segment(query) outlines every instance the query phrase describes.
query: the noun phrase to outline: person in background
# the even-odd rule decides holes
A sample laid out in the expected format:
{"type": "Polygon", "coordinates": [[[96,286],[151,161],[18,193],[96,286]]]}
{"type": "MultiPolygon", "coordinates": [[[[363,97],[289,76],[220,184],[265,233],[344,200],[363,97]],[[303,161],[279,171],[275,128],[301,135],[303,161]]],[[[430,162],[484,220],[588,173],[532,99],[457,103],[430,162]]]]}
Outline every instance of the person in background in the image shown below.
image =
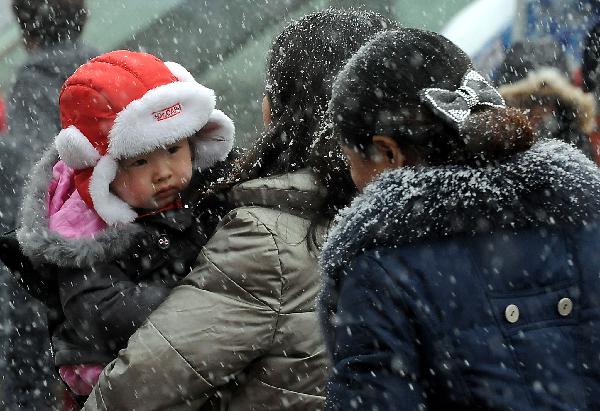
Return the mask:
{"type": "Polygon", "coordinates": [[[6,105],[5,100],[1,92],[0,94],[0,135],[2,135],[6,133],[8,129],[6,117],[6,105]]]}
{"type": "MultiPolygon", "coordinates": [[[[12,170],[15,180],[11,183],[16,187],[21,187],[32,166],[41,156],[43,152],[52,142],[54,137],[60,130],[60,121],[57,107],[59,92],[66,79],[81,65],[99,53],[96,50],[87,46],[79,40],[85,25],[87,14],[85,0],[12,0],[13,11],[21,29],[24,44],[28,57],[23,66],[16,72],[16,79],[7,98],[7,115],[9,131],[9,137],[2,145],[2,152],[9,152],[10,156],[3,158],[3,169],[12,170]]],[[[3,207],[13,212],[17,205],[3,207]]]]}
{"type": "Polygon", "coordinates": [[[352,178],[361,194],[337,216],[321,255],[324,283],[320,301],[322,325],[333,368],[327,388],[326,410],[426,410],[431,411],[496,410],[548,411],[562,409],[589,411],[600,409],[600,359],[598,352],[600,309],[600,253],[600,169],[573,145],[553,139],[536,139],[526,116],[518,109],[508,108],[497,90],[473,69],[472,62],[462,50],[440,34],[414,29],[383,32],[357,52],[335,79],[329,110],[335,133],[349,162],[352,178]]]}
{"type": "Polygon", "coordinates": [[[354,193],[347,168],[328,168],[330,156],[316,157],[314,146],[318,140],[324,152],[330,139],[322,123],[330,96],[333,78],[353,52],[378,32],[392,26],[391,22],[372,12],[327,10],[305,16],[289,25],[274,39],[268,59],[266,87],[263,109],[265,131],[251,149],[241,157],[224,188],[235,207],[221,222],[210,240],[203,248],[193,270],[132,337],[117,359],[106,367],[85,405],[86,410],[140,409],[151,410],[173,409],[268,410],[316,410],[322,408],[328,365],[315,311],[320,279],[317,253],[330,218],[337,210],[342,197],[346,205],[354,193]],[[318,173],[340,174],[336,185],[327,187],[319,183],[318,173]]]}
{"type": "MultiPolygon", "coordinates": [[[[597,106],[600,101],[600,22],[591,27],[585,38],[582,53],[582,62],[580,72],[581,87],[584,92],[590,93],[594,96],[597,106]]],[[[600,158],[600,131],[597,129],[589,135],[592,147],[598,158],[600,158]]],[[[596,126],[600,121],[600,114],[596,112],[596,126]]]]}
{"type": "MultiPolygon", "coordinates": [[[[15,228],[16,215],[24,181],[35,162],[61,129],[57,107],[59,91],[66,78],[72,74],[76,68],[98,53],[81,43],[79,38],[86,22],[87,12],[84,0],[12,0],[12,9],[21,30],[24,45],[28,55],[24,65],[16,72],[16,80],[6,100],[7,108],[8,134],[0,140],[0,164],[3,171],[0,176],[0,184],[3,194],[0,200],[0,222],[4,232],[15,228]]],[[[8,301],[3,306],[11,308],[2,311],[8,318],[6,328],[9,340],[6,353],[7,371],[3,373],[3,407],[10,409],[48,409],[55,405],[54,397],[57,385],[51,357],[45,308],[14,284],[3,268],[8,290],[8,301]]]]}
{"type": "Polygon", "coordinates": [[[549,38],[542,38],[516,42],[507,52],[505,58],[496,75],[496,85],[508,105],[526,110],[535,133],[542,138],[555,138],[569,143],[577,147],[588,157],[600,163],[600,154],[593,149],[590,140],[590,134],[596,129],[596,102],[593,94],[584,92],[571,82],[566,55],[562,48],[549,38]]]}

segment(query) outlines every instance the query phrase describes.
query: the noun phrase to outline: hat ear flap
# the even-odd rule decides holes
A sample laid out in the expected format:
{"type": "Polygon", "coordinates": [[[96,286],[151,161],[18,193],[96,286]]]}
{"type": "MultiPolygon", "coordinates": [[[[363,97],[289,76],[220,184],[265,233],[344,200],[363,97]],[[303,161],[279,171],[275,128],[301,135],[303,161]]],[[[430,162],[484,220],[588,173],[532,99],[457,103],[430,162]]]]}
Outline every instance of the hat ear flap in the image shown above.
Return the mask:
{"type": "Polygon", "coordinates": [[[110,191],[110,184],[115,178],[118,168],[118,162],[106,154],[99,160],[92,173],[89,184],[89,194],[93,202],[94,208],[100,217],[109,225],[113,226],[125,224],[133,222],[137,217],[137,213],[124,201],[110,191]]]}
{"type": "Polygon", "coordinates": [[[60,159],[70,167],[76,170],[95,166],[101,156],[89,141],[78,128],[72,125],[60,131],[55,140],[55,146],[58,152],[60,159]]]}
{"type": "Polygon", "coordinates": [[[235,127],[233,121],[221,111],[214,109],[207,122],[200,131],[190,138],[190,142],[194,152],[194,164],[196,168],[203,169],[209,168],[217,162],[225,160],[233,147],[234,141],[235,127]]]}

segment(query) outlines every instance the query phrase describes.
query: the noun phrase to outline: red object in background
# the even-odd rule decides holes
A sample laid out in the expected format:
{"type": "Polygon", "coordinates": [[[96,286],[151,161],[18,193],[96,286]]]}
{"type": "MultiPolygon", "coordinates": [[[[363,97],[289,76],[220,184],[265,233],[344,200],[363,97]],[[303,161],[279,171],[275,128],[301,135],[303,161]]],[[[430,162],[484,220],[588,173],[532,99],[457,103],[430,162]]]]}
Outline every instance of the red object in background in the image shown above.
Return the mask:
{"type": "MultiPolygon", "coordinates": [[[[594,153],[595,160],[598,165],[600,165],[600,131],[594,131],[588,135],[591,144],[593,149],[594,153]]],[[[599,124],[600,118],[597,118],[597,124],[599,124]]]]}
{"type": "Polygon", "coordinates": [[[7,131],[7,125],[6,110],[6,106],[3,98],[0,95],[0,134],[1,134],[7,131]]]}
{"type": "Polygon", "coordinates": [[[580,88],[583,88],[583,73],[581,68],[578,68],[573,72],[571,78],[572,84],[580,88]]]}

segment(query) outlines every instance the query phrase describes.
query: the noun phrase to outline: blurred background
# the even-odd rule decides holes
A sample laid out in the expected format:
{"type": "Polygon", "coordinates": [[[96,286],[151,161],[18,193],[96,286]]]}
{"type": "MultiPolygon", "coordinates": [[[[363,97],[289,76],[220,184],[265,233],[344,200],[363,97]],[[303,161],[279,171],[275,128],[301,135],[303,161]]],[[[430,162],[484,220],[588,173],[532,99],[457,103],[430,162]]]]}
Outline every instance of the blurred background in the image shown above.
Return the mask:
{"type": "MultiPolygon", "coordinates": [[[[238,145],[247,145],[261,128],[260,101],[262,97],[266,54],[273,36],[291,19],[309,12],[332,6],[341,8],[360,7],[378,10],[385,15],[394,17],[405,25],[439,30],[471,0],[422,0],[418,2],[406,0],[218,0],[87,0],[90,13],[82,39],[102,51],[124,48],[151,52],[165,60],[177,61],[190,70],[200,82],[214,89],[220,101],[217,106],[236,120],[238,145]]],[[[12,83],[15,69],[21,65],[26,58],[18,27],[10,9],[10,0],[0,0],[0,94],[7,95],[12,83]]]]}
{"type": "MultiPolygon", "coordinates": [[[[441,32],[461,47],[470,55],[481,72],[494,81],[507,51],[515,41],[546,36],[567,55],[568,80],[578,87],[582,84],[581,66],[583,45],[590,29],[600,20],[600,0],[297,0],[86,0],[89,14],[81,40],[102,52],[117,49],[127,49],[151,52],[164,60],[179,62],[191,71],[199,82],[215,90],[219,108],[235,120],[237,131],[236,139],[239,146],[249,146],[262,129],[261,104],[264,82],[266,55],[274,36],[291,20],[307,13],[330,7],[345,8],[351,7],[376,10],[408,27],[416,27],[441,32]]],[[[3,131],[3,99],[9,94],[17,71],[27,58],[19,28],[11,9],[11,0],[0,0],[0,139],[3,131]]],[[[4,352],[7,336],[11,331],[5,315],[15,306],[5,304],[0,313],[0,352],[4,352]]],[[[0,403],[2,403],[2,387],[5,367],[4,358],[0,355],[0,403]]],[[[600,132],[589,138],[595,145],[600,165],[600,132]]],[[[2,276],[0,270],[0,302],[5,297],[2,276]]],[[[600,79],[600,65],[596,64],[593,70],[600,79]]],[[[595,62],[600,61],[600,51],[596,49],[595,62]]],[[[600,40],[600,27],[597,34],[600,40]]]]}
{"type": "MultiPolygon", "coordinates": [[[[189,69],[200,82],[214,89],[219,97],[219,107],[236,120],[238,145],[247,146],[261,129],[260,102],[263,90],[265,57],[272,38],[289,20],[313,11],[332,6],[342,8],[354,7],[372,9],[397,20],[406,26],[423,28],[442,32],[464,49],[472,56],[480,70],[491,77],[504,55],[504,50],[515,40],[549,34],[569,52],[572,69],[579,67],[581,44],[586,30],[598,20],[600,1],[595,0],[405,0],[128,0],[87,0],[90,15],[82,37],[84,41],[102,51],[124,48],[151,52],[166,60],[177,61],[189,69]]],[[[14,70],[24,62],[25,55],[18,27],[10,9],[10,0],[0,0],[0,96],[6,96],[14,79],[14,70]]]]}

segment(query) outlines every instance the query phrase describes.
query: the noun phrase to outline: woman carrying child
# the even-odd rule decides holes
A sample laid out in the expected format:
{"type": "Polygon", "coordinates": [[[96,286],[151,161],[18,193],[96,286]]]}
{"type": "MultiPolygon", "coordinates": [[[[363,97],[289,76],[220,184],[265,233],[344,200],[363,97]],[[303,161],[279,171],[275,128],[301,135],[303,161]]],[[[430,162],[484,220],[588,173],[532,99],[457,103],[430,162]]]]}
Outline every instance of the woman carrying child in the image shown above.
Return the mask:
{"type": "Polygon", "coordinates": [[[354,183],[362,193],[341,213],[324,246],[322,262],[326,277],[321,298],[323,328],[334,368],[327,387],[327,410],[392,410],[600,410],[600,358],[598,354],[600,310],[599,245],[600,171],[580,151],[557,139],[535,142],[529,123],[521,112],[507,108],[499,93],[475,71],[465,53],[441,35],[414,29],[384,32],[360,49],[337,76],[329,109],[335,133],[349,162],[354,183]]]}
{"type": "Polygon", "coordinates": [[[24,252],[34,263],[46,267],[38,272],[47,274],[43,281],[56,287],[47,304],[53,308],[55,314],[51,320],[53,353],[60,375],[77,395],[87,395],[106,364],[113,360],[131,335],[166,297],[171,289],[189,272],[197,256],[219,219],[220,207],[205,209],[189,203],[186,190],[195,180],[204,178],[202,172],[228,156],[233,144],[233,122],[215,108],[215,93],[196,82],[184,68],[175,63],[165,63],[150,54],[123,51],[115,51],[97,57],[79,68],[64,84],[59,101],[62,129],[52,146],[35,168],[27,188],[17,237],[24,252]]]}
{"type": "MultiPolygon", "coordinates": [[[[118,359],[106,367],[84,409],[136,409],[315,410],[322,408],[328,365],[315,311],[315,304],[320,283],[317,259],[318,245],[329,220],[340,201],[348,202],[354,192],[346,167],[334,169],[334,160],[310,150],[320,135],[319,130],[331,93],[332,80],[347,59],[374,34],[390,26],[389,22],[377,14],[328,10],[306,16],[286,27],[273,43],[267,66],[267,85],[263,107],[266,127],[263,135],[237,165],[230,180],[236,183],[229,195],[236,208],[224,217],[213,236],[202,250],[194,270],[132,337],[118,359]],[[317,172],[326,179],[336,174],[347,178],[348,184],[339,183],[331,190],[319,182],[317,172]]],[[[318,147],[326,153],[329,140],[325,134],[318,147]]]]}

